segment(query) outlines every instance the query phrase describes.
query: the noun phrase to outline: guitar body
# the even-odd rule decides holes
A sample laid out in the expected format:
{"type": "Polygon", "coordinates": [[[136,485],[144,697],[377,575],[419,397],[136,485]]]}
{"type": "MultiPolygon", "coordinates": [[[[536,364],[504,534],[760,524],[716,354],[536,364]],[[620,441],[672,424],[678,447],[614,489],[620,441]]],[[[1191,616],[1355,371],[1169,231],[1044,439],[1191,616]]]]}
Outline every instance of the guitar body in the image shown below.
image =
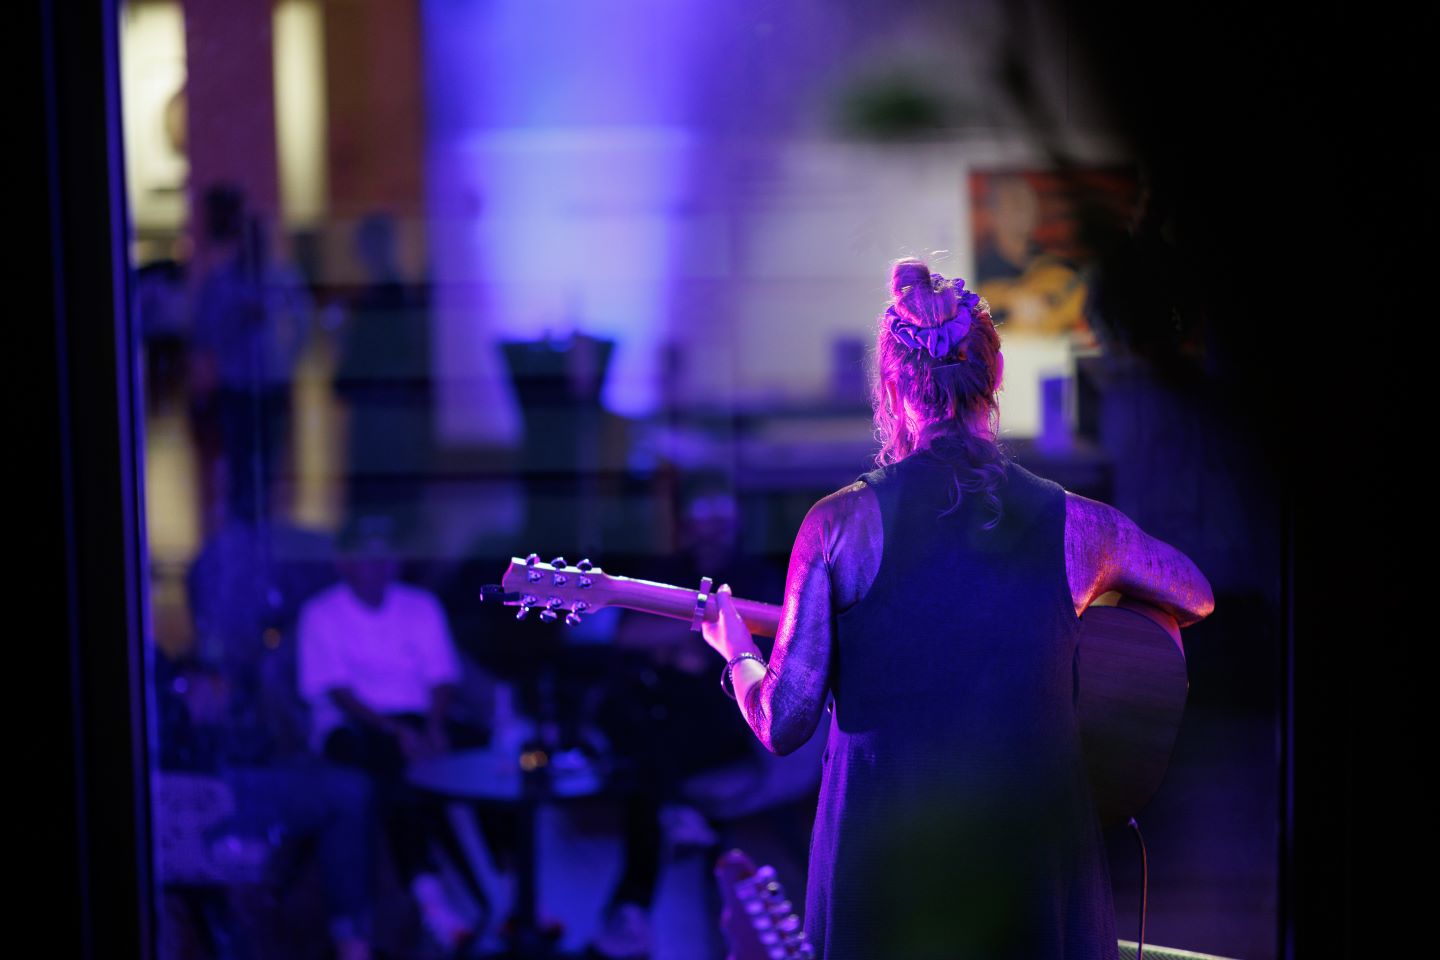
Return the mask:
{"type": "MultiPolygon", "coordinates": [[[[1188,692],[1185,658],[1174,619],[1156,608],[1110,593],[1088,608],[1082,616],[1077,658],[1081,736],[1097,812],[1103,824],[1121,823],[1144,807],[1157,790],[1169,764],[1188,692]]],[[[571,567],[561,557],[545,565],[533,553],[529,559],[514,558],[499,587],[487,587],[481,594],[521,608],[520,619],[537,609],[542,620],[576,623],[581,617],[609,605],[690,621],[693,629],[718,617],[718,605],[705,584],[699,590],[606,574],[586,561],[571,567]]],[[[780,621],[780,606],[735,598],[735,608],[753,634],[774,637],[780,621]]]]}
{"type": "Polygon", "coordinates": [[[1123,822],[1144,807],[1159,788],[1173,751],[1189,688],[1184,656],[1175,638],[1156,617],[1167,617],[1161,610],[1146,610],[1130,601],[1126,606],[1091,605],[1082,616],[1078,647],[1079,699],[1078,708],[1083,748],[1097,813],[1104,825],[1123,822]]]}

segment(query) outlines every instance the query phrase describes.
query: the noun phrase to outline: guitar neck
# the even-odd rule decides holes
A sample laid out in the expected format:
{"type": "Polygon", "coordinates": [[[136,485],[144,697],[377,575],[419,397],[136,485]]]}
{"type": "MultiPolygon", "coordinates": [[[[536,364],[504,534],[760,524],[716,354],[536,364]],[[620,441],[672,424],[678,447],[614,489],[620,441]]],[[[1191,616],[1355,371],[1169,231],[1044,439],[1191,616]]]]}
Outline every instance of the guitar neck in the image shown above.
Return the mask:
{"type": "MultiPolygon", "coordinates": [[[[1082,619],[1078,649],[1081,733],[1097,808],[1104,823],[1119,823],[1142,807],[1156,791],[1170,757],[1188,689],[1184,655],[1174,618],[1167,612],[1109,593],[1092,604],[1082,619]],[[1106,608],[1117,601],[1122,609],[1106,608]]],[[[586,559],[573,566],[560,557],[546,564],[533,553],[525,558],[513,557],[500,585],[483,587],[481,595],[519,608],[517,620],[538,610],[537,620],[575,625],[594,612],[613,605],[690,623],[694,616],[698,589],[624,577],[604,572],[586,559]]],[[[782,606],[735,598],[735,608],[753,635],[773,637],[779,629],[782,606]]],[[[713,592],[706,602],[703,619],[713,623],[718,617],[718,604],[713,592]]]]}
{"type": "MultiPolygon", "coordinates": [[[[610,604],[638,611],[688,621],[693,620],[697,590],[649,581],[611,575],[609,579],[610,604]]],[[[759,636],[774,637],[778,629],[782,609],[779,605],[734,598],[734,606],[751,633],[759,636]]],[[[704,620],[714,623],[718,617],[718,605],[713,590],[706,605],[704,620]]]]}

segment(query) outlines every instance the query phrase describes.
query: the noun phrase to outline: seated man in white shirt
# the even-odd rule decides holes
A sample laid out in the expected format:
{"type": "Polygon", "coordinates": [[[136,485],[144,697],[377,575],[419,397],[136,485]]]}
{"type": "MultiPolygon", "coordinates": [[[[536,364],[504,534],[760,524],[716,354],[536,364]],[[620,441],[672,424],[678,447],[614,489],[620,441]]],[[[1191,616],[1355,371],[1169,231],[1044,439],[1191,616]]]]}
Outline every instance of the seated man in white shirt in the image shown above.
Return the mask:
{"type": "Polygon", "coordinates": [[[398,565],[391,550],[389,522],[382,517],[366,517],[352,523],[341,537],[339,563],[342,581],[309,600],[300,612],[298,627],[300,691],[311,704],[313,744],[331,761],[364,769],[371,774],[395,865],[415,896],[428,929],[445,947],[457,947],[474,935],[474,928],[446,900],[429,847],[432,840],[442,843],[462,867],[466,862],[437,805],[406,783],[407,765],[449,751],[451,734],[446,713],[462,672],[443,609],[432,592],[397,581],[398,565]]]}

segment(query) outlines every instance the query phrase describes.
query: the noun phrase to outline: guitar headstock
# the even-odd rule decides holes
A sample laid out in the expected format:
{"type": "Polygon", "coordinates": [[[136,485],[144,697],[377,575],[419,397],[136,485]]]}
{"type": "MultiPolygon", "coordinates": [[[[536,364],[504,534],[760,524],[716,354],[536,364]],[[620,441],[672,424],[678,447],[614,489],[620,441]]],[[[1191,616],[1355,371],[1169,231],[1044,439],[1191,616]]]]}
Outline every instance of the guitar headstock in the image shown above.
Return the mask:
{"type": "Polygon", "coordinates": [[[747,855],[738,850],[731,850],[720,857],[715,868],[715,877],[723,898],[721,924],[729,950],[727,960],[813,960],[815,953],[773,867],[768,865],[757,868],[747,855]]]}
{"type": "Polygon", "coordinates": [[[498,594],[504,604],[519,607],[515,618],[525,620],[532,610],[538,610],[540,619],[550,623],[563,615],[565,624],[573,626],[580,624],[582,615],[592,613],[609,605],[612,599],[611,578],[586,558],[571,566],[560,556],[547,563],[541,562],[537,554],[532,553],[526,558],[513,557],[503,577],[499,591],[487,587],[481,594],[483,600],[498,594]]]}

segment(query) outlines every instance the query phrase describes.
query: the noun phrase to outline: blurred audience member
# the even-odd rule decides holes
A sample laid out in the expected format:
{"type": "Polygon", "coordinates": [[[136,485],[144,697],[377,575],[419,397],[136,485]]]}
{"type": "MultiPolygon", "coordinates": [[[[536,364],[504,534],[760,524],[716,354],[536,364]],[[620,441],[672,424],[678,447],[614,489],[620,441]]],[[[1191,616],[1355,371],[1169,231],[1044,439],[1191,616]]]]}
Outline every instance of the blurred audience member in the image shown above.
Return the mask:
{"type": "MultiPolygon", "coordinates": [[[[623,868],[607,902],[601,928],[589,947],[592,956],[613,960],[649,957],[651,948],[650,913],[664,848],[711,849],[720,839],[704,812],[693,806],[687,784],[693,777],[726,769],[749,769],[755,754],[731,703],[719,696],[709,651],[699,634],[672,620],[630,613],[621,624],[619,641],[626,652],[616,658],[597,719],[630,776],[623,826],[623,868]]],[[[784,577],[761,557],[741,555],[739,532],[739,507],[732,493],[718,480],[699,481],[685,498],[680,526],[680,553],[633,575],[665,582],[697,587],[703,575],[737,584],[753,599],[777,599],[784,577]]]]}
{"type": "Polygon", "coordinates": [[[240,749],[239,737],[247,733],[258,739],[248,748],[259,761],[302,759],[310,755],[308,739],[309,713],[297,690],[295,621],[303,602],[335,582],[331,537],[280,523],[257,525],[232,518],[207,538],[187,575],[187,594],[195,631],[194,649],[199,660],[221,669],[236,693],[235,708],[249,711],[242,724],[232,724],[228,734],[232,750],[240,749]]]}
{"type": "MultiPolygon", "coordinates": [[[[315,845],[330,912],[330,937],[340,960],[369,958],[374,914],[370,884],[374,827],[370,788],[365,778],[315,759],[298,733],[304,718],[294,679],[294,647],[286,641],[299,603],[324,584],[324,574],[314,562],[328,545],[324,538],[291,529],[256,528],[233,520],[206,541],[186,580],[197,635],[193,655],[179,662],[160,660],[156,687],[161,709],[161,768],[216,777],[233,796],[234,814],[216,829],[215,856],[260,864],[275,888],[288,887],[300,862],[291,856],[300,845],[315,845]]],[[[272,956],[285,945],[268,943],[245,922],[231,919],[225,933],[243,955],[272,956]]]]}
{"type": "Polygon", "coordinates": [[[148,262],[135,270],[132,292],[135,316],[139,325],[144,351],[146,413],[153,414],[166,407],[175,399],[183,396],[188,304],[185,289],[185,268],[172,258],[148,262]]]}
{"type": "Polygon", "coordinates": [[[298,359],[309,335],[314,305],[304,281],[294,269],[273,260],[266,226],[248,211],[239,188],[221,185],[210,188],[204,198],[203,221],[211,264],[200,283],[194,310],[190,385],[201,450],[213,457],[217,451],[203,440],[218,433],[220,464],[204,463],[212,520],[232,516],[258,521],[273,514],[268,498],[288,438],[291,388],[298,359]]]}
{"type": "Polygon", "coordinates": [[[353,514],[410,509],[419,497],[419,485],[425,474],[432,447],[432,407],[428,316],[422,292],[404,281],[398,263],[395,222],[388,215],[376,213],[364,219],[355,232],[355,250],[368,279],[352,301],[335,380],[335,393],[348,407],[350,418],[347,463],[350,509],[353,514]]]}
{"type": "MultiPolygon", "coordinates": [[[[431,841],[441,844],[463,870],[469,865],[439,806],[407,783],[408,765],[448,753],[453,738],[473,743],[479,737],[450,720],[449,707],[463,673],[442,606],[431,592],[397,581],[398,564],[393,551],[393,521],[378,515],[356,518],[343,533],[339,563],[342,581],[306,603],[299,619],[299,686],[312,707],[312,742],[333,762],[367,771],[372,780],[395,864],[416,900],[427,929],[444,948],[458,948],[475,936],[476,926],[448,897],[430,848],[431,841]]],[[[475,884],[478,901],[485,897],[475,884]]]]}

